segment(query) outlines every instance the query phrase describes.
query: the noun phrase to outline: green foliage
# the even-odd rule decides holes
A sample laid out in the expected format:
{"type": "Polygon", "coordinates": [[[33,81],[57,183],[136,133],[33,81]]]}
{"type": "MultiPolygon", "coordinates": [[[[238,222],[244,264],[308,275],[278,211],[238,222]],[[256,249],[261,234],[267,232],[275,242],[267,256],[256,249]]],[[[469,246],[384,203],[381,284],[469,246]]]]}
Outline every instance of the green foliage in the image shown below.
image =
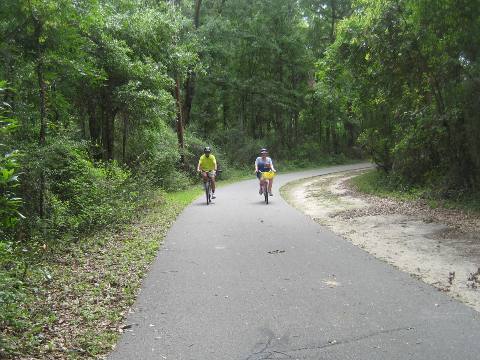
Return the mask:
{"type": "Polygon", "coordinates": [[[478,138],[480,129],[477,116],[473,115],[479,106],[480,92],[477,80],[479,72],[478,55],[480,48],[471,45],[480,34],[480,11],[478,7],[472,8],[466,3],[461,6],[453,0],[431,1],[395,1],[363,0],[354,2],[355,12],[339,24],[336,41],[328,48],[325,59],[318,63],[318,76],[326,85],[333,81],[335,89],[348,96],[348,102],[335,101],[336,111],[345,116],[352,114],[361,121],[363,132],[358,141],[379,166],[408,184],[435,186],[442,194],[452,190],[477,189],[480,177],[478,138]]]}
{"type": "MultiPolygon", "coordinates": [[[[17,125],[16,121],[8,116],[8,112],[10,108],[6,102],[0,105],[0,227],[1,225],[0,236],[4,234],[4,230],[10,229],[14,227],[22,216],[18,210],[21,205],[21,199],[15,193],[15,188],[18,187],[18,176],[17,172],[18,167],[17,160],[18,155],[16,151],[11,149],[8,145],[10,133],[15,129],[17,125]]],[[[4,82],[0,82],[0,96],[3,91],[4,82]]]]}
{"type": "Polygon", "coordinates": [[[32,149],[27,153],[33,156],[25,156],[23,160],[26,173],[23,184],[26,201],[36,203],[38,194],[38,185],[36,181],[42,171],[44,175],[46,184],[46,217],[42,219],[38,218],[34,212],[29,213],[29,224],[34,230],[37,223],[41,224],[41,232],[36,235],[52,239],[56,239],[65,233],[76,236],[99,227],[103,227],[123,222],[130,217],[133,210],[139,205],[135,204],[141,200],[146,189],[134,182],[130,171],[123,169],[114,162],[94,164],[90,159],[87,150],[84,145],[63,139],[58,140],[45,147],[32,149]]]}
{"type": "Polygon", "coordinates": [[[437,184],[421,186],[410,184],[406,184],[404,178],[398,176],[394,173],[390,173],[380,172],[372,170],[351,179],[351,183],[360,191],[369,194],[384,197],[390,197],[401,200],[420,200],[427,203],[433,208],[440,207],[465,210],[480,213],[480,193],[476,192],[449,191],[448,193],[443,192],[439,192],[437,184]]]}
{"type": "MultiPolygon", "coordinates": [[[[197,179],[196,165],[205,145],[211,146],[226,179],[250,170],[260,147],[268,147],[280,171],[338,162],[367,153],[384,172],[364,178],[376,188],[418,194],[436,194],[452,199],[463,199],[480,184],[480,81],[480,7],[466,0],[334,0],[257,0],[182,2],[138,0],[113,1],[23,0],[0,2],[0,77],[9,83],[1,82],[0,135],[0,280],[0,310],[2,326],[23,331],[21,320],[29,316],[25,309],[11,304],[16,298],[25,303],[32,294],[26,290],[27,279],[40,271],[39,263],[45,258],[44,248],[72,245],[89,232],[128,221],[155,187],[170,190],[182,189],[197,179]],[[177,118],[185,118],[185,148],[178,146],[177,118]]],[[[92,355],[104,347],[92,345],[92,355]]]]}
{"type": "MultiPolygon", "coordinates": [[[[25,265],[19,255],[13,240],[14,229],[22,216],[19,211],[22,201],[17,197],[16,192],[19,184],[17,170],[18,172],[17,154],[10,145],[12,132],[17,126],[17,122],[10,117],[11,109],[9,103],[3,102],[0,106],[0,330],[11,327],[25,331],[28,317],[28,313],[24,307],[17,305],[27,300],[24,282],[20,276],[18,269],[25,269],[25,265]]],[[[9,350],[13,345],[5,340],[0,331],[0,357],[5,349],[9,350]]],[[[0,95],[4,94],[6,82],[0,80],[0,95]]]]}
{"type": "Polygon", "coordinates": [[[200,136],[214,140],[228,154],[236,154],[230,160],[243,164],[252,162],[260,147],[267,146],[273,150],[293,146],[303,140],[306,132],[298,121],[299,114],[304,104],[304,97],[308,90],[308,78],[314,62],[308,47],[303,45],[307,42],[307,25],[304,20],[301,8],[294,2],[288,1],[270,0],[268,1],[246,1],[224,2],[220,5],[206,2],[202,9],[202,18],[201,25],[197,31],[201,39],[202,55],[205,71],[197,75],[191,120],[192,124],[200,136]]]}
{"type": "Polygon", "coordinates": [[[391,139],[388,138],[381,135],[378,129],[371,128],[369,129],[365,129],[360,135],[357,140],[367,153],[377,165],[380,168],[387,172],[392,169],[393,163],[391,139]]]}
{"type": "Polygon", "coordinates": [[[409,200],[418,199],[421,195],[426,193],[426,189],[405,185],[402,179],[395,176],[395,175],[384,172],[380,172],[373,170],[371,170],[353,178],[350,182],[360,191],[369,194],[386,197],[393,197],[402,200],[409,200]]]}

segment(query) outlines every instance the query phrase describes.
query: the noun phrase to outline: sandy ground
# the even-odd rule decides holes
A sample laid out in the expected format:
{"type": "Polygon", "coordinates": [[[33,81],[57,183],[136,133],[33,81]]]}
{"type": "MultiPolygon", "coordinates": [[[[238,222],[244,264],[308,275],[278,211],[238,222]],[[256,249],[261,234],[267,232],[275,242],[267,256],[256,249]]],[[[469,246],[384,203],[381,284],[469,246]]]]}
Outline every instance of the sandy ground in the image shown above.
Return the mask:
{"type": "Polygon", "coordinates": [[[362,171],[353,171],[306,179],[288,184],[281,189],[283,196],[293,205],[320,223],[375,256],[418,278],[479,311],[480,309],[480,283],[480,216],[469,215],[458,210],[432,209],[422,202],[396,201],[358,193],[349,186],[348,181],[362,171]]]}

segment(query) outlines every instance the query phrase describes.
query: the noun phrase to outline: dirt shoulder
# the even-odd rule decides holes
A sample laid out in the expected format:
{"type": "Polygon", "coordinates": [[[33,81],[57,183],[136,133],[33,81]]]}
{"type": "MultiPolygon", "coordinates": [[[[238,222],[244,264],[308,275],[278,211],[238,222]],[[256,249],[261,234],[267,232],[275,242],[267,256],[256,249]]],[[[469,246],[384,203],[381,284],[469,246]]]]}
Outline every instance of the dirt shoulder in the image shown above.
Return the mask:
{"type": "Polygon", "coordinates": [[[287,184],[281,191],[286,200],[321,224],[377,257],[418,278],[457,299],[480,311],[480,274],[480,216],[468,214],[458,210],[434,209],[419,201],[398,201],[359,193],[350,186],[349,180],[365,170],[345,172],[305,179],[287,184]]]}

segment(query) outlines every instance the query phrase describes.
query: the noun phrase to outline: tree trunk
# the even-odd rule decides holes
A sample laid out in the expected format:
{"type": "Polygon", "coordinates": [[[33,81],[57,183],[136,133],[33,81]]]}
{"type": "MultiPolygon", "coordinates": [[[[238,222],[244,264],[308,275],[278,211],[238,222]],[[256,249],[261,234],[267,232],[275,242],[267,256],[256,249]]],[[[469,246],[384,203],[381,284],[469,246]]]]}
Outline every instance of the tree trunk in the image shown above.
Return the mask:
{"type": "MultiPolygon", "coordinates": [[[[195,89],[195,85],[196,73],[191,69],[189,69],[184,89],[185,89],[185,101],[183,107],[183,120],[184,126],[188,125],[190,121],[190,116],[191,110],[195,89]]],[[[197,30],[199,26],[201,4],[201,0],[196,0],[195,5],[194,20],[195,30],[197,30]]]]}
{"type": "Polygon", "coordinates": [[[35,19],[34,21],[35,27],[36,54],[37,61],[36,68],[37,78],[39,89],[39,100],[40,122],[39,141],[39,145],[44,146],[46,142],[46,84],[44,78],[44,66],[43,51],[42,46],[40,43],[40,38],[42,34],[43,30],[43,24],[39,20],[35,19]]]}
{"type": "Polygon", "coordinates": [[[227,127],[228,109],[229,111],[228,102],[226,87],[223,88],[222,101],[222,110],[223,126],[224,131],[227,127]]]}
{"type": "Polygon", "coordinates": [[[196,0],[195,2],[195,6],[194,21],[195,27],[197,30],[199,26],[200,12],[201,4],[202,0],[196,0]]]}
{"type": "Polygon", "coordinates": [[[255,139],[259,138],[258,133],[258,127],[261,125],[258,122],[257,117],[255,111],[255,101],[254,94],[250,92],[250,112],[251,110],[250,119],[251,136],[255,139]]]}
{"type": "Polygon", "coordinates": [[[354,126],[350,121],[346,121],[344,124],[345,130],[346,128],[347,142],[347,146],[349,150],[353,148],[355,140],[354,131],[354,126]]]}
{"type": "Polygon", "coordinates": [[[332,15],[331,20],[330,39],[331,43],[333,43],[335,39],[335,30],[336,12],[336,0],[331,0],[331,7],[332,15]]]}
{"type": "Polygon", "coordinates": [[[323,125],[321,119],[317,120],[318,125],[316,126],[317,136],[320,141],[320,143],[322,142],[323,130],[323,125]]]}
{"type": "Polygon", "coordinates": [[[89,134],[90,138],[90,141],[92,145],[93,153],[93,157],[98,160],[101,159],[101,147],[100,149],[101,143],[101,116],[99,120],[97,112],[97,106],[95,102],[90,98],[87,101],[88,125],[89,134]]]}
{"type": "MultiPolygon", "coordinates": [[[[43,31],[43,23],[33,15],[35,44],[36,48],[36,72],[39,90],[39,108],[40,118],[39,143],[40,147],[44,147],[46,144],[46,130],[47,126],[46,121],[46,84],[44,78],[44,68],[43,49],[40,41],[43,31]]],[[[40,170],[39,203],[39,215],[40,219],[44,219],[46,214],[45,203],[45,195],[46,181],[43,166],[40,170]]]]}
{"type": "Polygon", "coordinates": [[[181,103],[182,105],[180,94],[180,80],[177,74],[175,81],[175,95],[177,107],[177,118],[176,127],[177,131],[178,143],[180,151],[180,162],[183,167],[184,164],[184,127],[182,115],[182,108],[181,103]]]}
{"type": "Polygon", "coordinates": [[[241,107],[239,116],[240,120],[240,125],[242,132],[245,130],[246,104],[246,95],[244,91],[242,91],[241,100],[241,107]]]}
{"type": "Polygon", "coordinates": [[[43,75],[43,60],[39,60],[37,67],[37,76],[39,88],[40,112],[40,123],[39,140],[39,144],[43,147],[46,143],[46,126],[47,128],[46,121],[46,86],[43,75]]]}
{"type": "Polygon", "coordinates": [[[101,107],[102,111],[102,134],[103,156],[104,160],[113,160],[114,156],[114,123],[115,119],[116,111],[113,106],[112,101],[112,94],[110,86],[107,86],[103,92],[101,107]]]}
{"type": "Polygon", "coordinates": [[[325,142],[327,151],[330,152],[331,150],[330,133],[330,124],[326,124],[325,133],[325,142]]]}
{"type": "Polygon", "coordinates": [[[122,162],[125,163],[126,163],[126,150],[127,136],[127,132],[128,118],[126,114],[124,114],[123,119],[123,130],[122,149],[122,162]]]}
{"type": "Polygon", "coordinates": [[[297,143],[298,141],[298,124],[299,114],[296,110],[293,115],[293,129],[294,143],[297,143]]]}
{"type": "Polygon", "coordinates": [[[106,110],[103,120],[103,130],[102,132],[103,142],[104,160],[113,160],[113,145],[114,137],[113,133],[114,121],[114,115],[110,110],[106,110]]]}
{"type": "Polygon", "coordinates": [[[184,89],[185,91],[185,99],[183,107],[184,126],[188,125],[190,121],[190,116],[193,100],[195,89],[195,85],[196,73],[192,71],[189,71],[187,76],[187,80],[186,80],[184,89]]]}
{"type": "Polygon", "coordinates": [[[332,135],[333,149],[334,154],[338,154],[339,152],[339,142],[338,135],[335,124],[333,126],[332,124],[332,129],[331,131],[332,135]]]}

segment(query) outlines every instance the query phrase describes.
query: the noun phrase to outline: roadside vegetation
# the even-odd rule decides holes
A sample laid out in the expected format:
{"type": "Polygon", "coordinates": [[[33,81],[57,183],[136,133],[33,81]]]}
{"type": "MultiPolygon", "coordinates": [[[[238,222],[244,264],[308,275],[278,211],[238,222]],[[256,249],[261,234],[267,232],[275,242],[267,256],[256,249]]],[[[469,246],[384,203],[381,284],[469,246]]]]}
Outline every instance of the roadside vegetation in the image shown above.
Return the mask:
{"type": "Polygon", "coordinates": [[[431,186],[423,186],[407,185],[397,178],[382,171],[373,170],[354,177],[349,182],[357,190],[361,192],[382,197],[388,197],[400,200],[419,200],[424,202],[428,205],[433,208],[441,207],[451,209],[457,209],[476,213],[480,213],[480,193],[470,192],[453,191],[448,195],[439,193],[437,189],[431,186]]]}
{"type": "Polygon", "coordinates": [[[0,351],[2,358],[91,358],[110,351],[122,330],[122,321],[133,303],[144,275],[155,256],[169,227],[182,209],[201,193],[200,186],[186,190],[168,193],[161,191],[150,193],[150,200],[144,202],[130,223],[113,231],[109,229],[70,242],[42,248],[37,255],[36,264],[22,277],[16,278],[17,284],[8,284],[11,288],[1,289],[10,296],[8,307],[2,306],[2,340],[0,351]]]}

